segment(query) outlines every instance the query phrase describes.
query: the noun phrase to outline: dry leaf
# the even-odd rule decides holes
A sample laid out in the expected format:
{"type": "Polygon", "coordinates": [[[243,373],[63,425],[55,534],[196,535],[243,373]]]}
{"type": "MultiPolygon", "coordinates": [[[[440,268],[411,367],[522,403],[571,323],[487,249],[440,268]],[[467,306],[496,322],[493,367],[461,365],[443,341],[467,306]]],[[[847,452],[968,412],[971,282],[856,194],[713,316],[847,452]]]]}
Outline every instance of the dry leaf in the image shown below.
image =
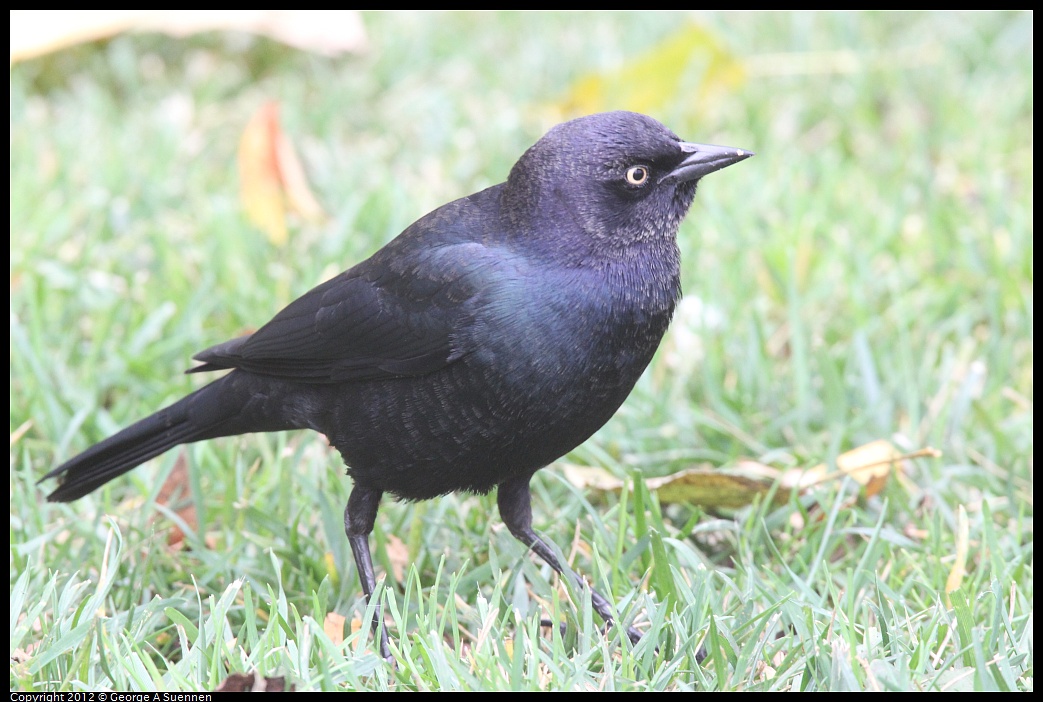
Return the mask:
{"type": "Polygon", "coordinates": [[[289,209],[297,213],[307,220],[312,221],[318,221],[324,219],[326,215],[311,190],[302,164],[292,143],[280,130],[275,141],[276,162],[283,187],[287,196],[289,209]]]}
{"type": "Polygon", "coordinates": [[[597,467],[579,466],[572,464],[559,464],[567,480],[574,486],[581,489],[590,489],[605,492],[614,492],[622,489],[623,482],[604,469],[597,467]]]}
{"type": "MultiPolygon", "coordinates": [[[[784,471],[754,460],[745,459],[728,468],[718,468],[708,464],[703,468],[693,468],[662,477],[645,479],[648,490],[654,491],[662,503],[686,503],[712,507],[735,509],[750,505],[756,496],[766,494],[777,481],[781,488],[773,495],[773,504],[780,505],[787,502],[791,491],[804,489],[823,482],[849,476],[864,487],[866,494],[873,495],[881,491],[892,473],[902,474],[905,460],[917,457],[941,455],[936,449],[928,448],[902,455],[889,441],[879,440],[839,455],[836,462],[839,470],[829,473],[824,463],[809,469],[793,469],[784,471]]],[[[565,464],[561,467],[570,484],[583,489],[619,492],[624,483],[603,469],[565,464]]]]}
{"type": "Polygon", "coordinates": [[[257,111],[246,126],[240,140],[238,154],[241,194],[241,203],[249,221],[262,230],[273,244],[282,245],[287,241],[286,207],[276,153],[276,145],[280,132],[277,103],[269,102],[257,111]]]}
{"type": "MultiPolygon", "coordinates": [[[[647,488],[656,493],[661,503],[677,503],[681,502],[714,507],[735,509],[751,504],[756,496],[767,493],[774,483],[774,479],[755,478],[718,470],[690,469],[668,476],[646,480],[647,488]]],[[[776,492],[773,500],[775,504],[784,504],[788,499],[786,492],[776,492]]]]}
{"type": "Polygon", "coordinates": [[[870,496],[879,493],[886,483],[893,468],[896,472],[903,470],[902,456],[890,442],[885,440],[878,440],[844,453],[837,457],[836,464],[838,469],[853,479],[865,488],[866,495],[870,496]]]}
{"type": "Polygon", "coordinates": [[[338,646],[343,642],[344,626],[346,619],[345,617],[334,612],[328,612],[324,620],[323,627],[325,633],[334,645],[338,646]]]}
{"type": "MultiPolygon", "coordinates": [[[[165,506],[175,512],[193,531],[198,531],[198,517],[196,507],[190,500],[191,493],[188,464],[185,450],[181,450],[178,454],[171,472],[161,487],[156,499],[157,504],[165,506]]],[[[178,550],[183,544],[186,535],[175,521],[167,538],[168,546],[178,550]]]]}
{"type": "Polygon", "coordinates": [[[661,113],[681,95],[688,95],[693,104],[703,103],[711,92],[723,89],[734,89],[746,79],[743,65],[710,29],[694,23],[688,23],[641,55],[629,58],[618,70],[582,78],[574,84],[564,102],[564,111],[569,114],[587,114],[604,110],[624,108],[649,114],[661,113]]]}
{"type": "Polygon", "coordinates": [[[836,460],[837,471],[829,472],[825,464],[820,464],[796,476],[795,483],[789,482],[795,478],[791,475],[784,477],[784,482],[799,487],[807,487],[827,481],[849,477],[862,486],[867,496],[878,494],[883,488],[893,473],[899,477],[906,473],[905,460],[921,457],[938,457],[942,453],[930,447],[904,454],[898,451],[889,441],[881,439],[851,450],[839,455],[836,460]]]}
{"type": "Polygon", "coordinates": [[[293,211],[308,219],[315,220],[326,216],[307,184],[303,168],[292,144],[280,128],[278,102],[268,102],[257,111],[246,126],[240,140],[238,156],[241,191],[241,202],[248,219],[265,233],[273,244],[281,246],[287,242],[287,211],[293,211]]]}
{"type": "MultiPolygon", "coordinates": [[[[724,470],[713,467],[689,469],[663,477],[646,479],[645,483],[648,489],[655,492],[662,503],[685,503],[724,508],[738,508],[751,504],[755,496],[766,493],[774,484],[778,471],[752,461],[746,461],[739,464],[739,468],[749,467],[752,475],[740,474],[733,470],[724,470]]],[[[623,482],[601,468],[566,465],[562,469],[570,483],[580,488],[610,492],[617,492],[623,488],[623,482]]],[[[774,499],[776,504],[785,503],[789,496],[783,493],[777,493],[774,499]]]]}
{"type": "Polygon", "coordinates": [[[25,434],[33,425],[32,420],[26,420],[10,434],[10,446],[13,447],[25,434]]]}
{"type": "Polygon", "coordinates": [[[63,10],[11,10],[10,54],[12,63],[57,51],[77,44],[107,38],[129,30],[162,32],[179,37],[218,30],[239,31],[260,34],[302,50],[330,55],[365,51],[368,40],[358,11],[344,10],[63,10]]]}
{"type": "Polygon", "coordinates": [[[387,534],[386,550],[392,569],[392,574],[396,582],[402,583],[404,579],[404,571],[406,567],[411,561],[408,548],[401,539],[392,534],[387,534]]]}
{"type": "Polygon", "coordinates": [[[331,583],[336,587],[340,584],[340,577],[336,567],[336,561],[332,553],[326,552],[324,555],[324,564],[328,575],[331,579],[331,583]]]}
{"type": "Polygon", "coordinates": [[[959,505],[957,512],[957,527],[955,543],[956,551],[953,565],[947,577],[946,584],[946,605],[951,606],[948,595],[960,586],[966,573],[966,565],[969,548],[969,524],[967,515],[963,505],[959,505]]]}
{"type": "Polygon", "coordinates": [[[295,686],[291,684],[288,688],[284,677],[267,678],[258,676],[253,672],[244,674],[240,673],[232,673],[216,688],[215,692],[295,692],[295,686]]]}

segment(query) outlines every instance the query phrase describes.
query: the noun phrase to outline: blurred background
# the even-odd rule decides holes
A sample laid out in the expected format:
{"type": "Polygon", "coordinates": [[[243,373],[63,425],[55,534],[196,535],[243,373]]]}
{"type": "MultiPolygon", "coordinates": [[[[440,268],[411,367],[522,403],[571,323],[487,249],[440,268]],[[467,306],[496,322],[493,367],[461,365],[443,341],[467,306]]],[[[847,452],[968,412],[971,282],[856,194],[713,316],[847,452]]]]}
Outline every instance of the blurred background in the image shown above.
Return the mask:
{"type": "Polygon", "coordinates": [[[303,688],[622,689],[1032,689],[1032,393],[1033,14],[1024,12],[254,13],[44,14],[12,14],[11,119],[11,500],[12,689],[212,688],[229,670],[283,671],[303,688]],[[535,524],[675,656],[658,656],[652,643],[632,653],[537,636],[533,622],[565,596],[497,523],[494,497],[454,496],[419,505],[386,503],[378,521],[377,558],[398,600],[403,650],[397,671],[384,669],[348,623],[338,635],[331,613],[359,616],[360,594],[339,521],[350,483],[321,438],[300,434],[230,439],[174,451],[72,506],[46,505],[35,479],[67,457],[190,390],[198,380],[181,375],[194,352],[257,327],[294,297],[366,257],[432,208],[504,180],[513,161],[552,125],[575,116],[614,108],[650,113],[687,140],[750,148],[757,158],[705,180],[680,234],[685,301],[659,355],[615,420],[535,482],[535,524]],[[880,441],[888,446],[883,474],[792,489],[785,477],[812,469],[829,477],[845,453],[880,441]],[[694,470],[761,481],[735,501],[712,498],[744,483],[698,483],[700,492],[661,497],[641,480],[694,470]],[[534,667],[513,672],[507,641],[531,653],[534,667]],[[193,505],[187,512],[164,495],[171,482],[193,505]]]}

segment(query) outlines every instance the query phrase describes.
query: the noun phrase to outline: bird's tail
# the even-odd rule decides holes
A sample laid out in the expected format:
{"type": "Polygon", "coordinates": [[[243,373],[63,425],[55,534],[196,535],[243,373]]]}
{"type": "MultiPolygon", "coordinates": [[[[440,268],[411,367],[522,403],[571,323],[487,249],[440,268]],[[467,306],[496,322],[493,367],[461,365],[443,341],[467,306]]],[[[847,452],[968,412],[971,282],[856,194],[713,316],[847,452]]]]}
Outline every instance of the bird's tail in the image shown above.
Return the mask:
{"type": "Polygon", "coordinates": [[[49,472],[40,481],[61,476],[61,483],[47,498],[53,502],[68,502],[79,498],[152,458],[178,445],[245,431],[237,417],[236,403],[228,401],[228,386],[233,374],[214,382],[104,440],[49,472]]]}

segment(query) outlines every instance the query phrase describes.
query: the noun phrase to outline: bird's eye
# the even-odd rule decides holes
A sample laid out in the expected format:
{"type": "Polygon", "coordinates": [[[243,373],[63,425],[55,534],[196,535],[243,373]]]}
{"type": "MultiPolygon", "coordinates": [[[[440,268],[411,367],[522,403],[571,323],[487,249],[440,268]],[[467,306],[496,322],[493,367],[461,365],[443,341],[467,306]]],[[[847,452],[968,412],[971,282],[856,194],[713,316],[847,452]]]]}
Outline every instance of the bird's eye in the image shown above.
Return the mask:
{"type": "Polygon", "coordinates": [[[628,184],[635,186],[640,186],[645,184],[648,180],[649,174],[649,170],[647,166],[640,165],[636,166],[632,166],[626,171],[625,178],[628,184]]]}

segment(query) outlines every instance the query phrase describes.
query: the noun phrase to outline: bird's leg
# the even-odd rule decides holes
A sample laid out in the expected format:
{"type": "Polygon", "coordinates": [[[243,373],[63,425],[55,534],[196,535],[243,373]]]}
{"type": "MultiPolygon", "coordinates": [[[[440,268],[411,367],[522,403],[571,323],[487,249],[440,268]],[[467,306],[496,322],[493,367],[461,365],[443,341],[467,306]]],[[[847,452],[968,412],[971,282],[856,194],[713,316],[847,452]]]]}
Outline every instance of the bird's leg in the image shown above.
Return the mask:
{"type": "MultiPolygon", "coordinates": [[[[529,487],[529,477],[522,479],[511,479],[498,486],[497,500],[501,517],[511,533],[534,552],[561,575],[572,579],[581,589],[585,588],[589,590],[594,611],[610,626],[614,622],[610,605],[607,599],[590,586],[577,574],[558,560],[550,546],[538,536],[532,528],[531,497],[529,487]]],[[[641,632],[632,627],[627,627],[627,634],[633,644],[641,638],[641,632]]]]}
{"type": "Polygon", "coordinates": [[[386,660],[391,660],[391,656],[386,629],[383,625],[382,609],[379,596],[375,594],[376,583],[368,540],[374,526],[382,491],[356,485],[350,494],[344,516],[345,532],[350,543],[363,591],[368,602],[375,602],[372,625],[374,636],[379,632],[381,656],[386,660]]]}

